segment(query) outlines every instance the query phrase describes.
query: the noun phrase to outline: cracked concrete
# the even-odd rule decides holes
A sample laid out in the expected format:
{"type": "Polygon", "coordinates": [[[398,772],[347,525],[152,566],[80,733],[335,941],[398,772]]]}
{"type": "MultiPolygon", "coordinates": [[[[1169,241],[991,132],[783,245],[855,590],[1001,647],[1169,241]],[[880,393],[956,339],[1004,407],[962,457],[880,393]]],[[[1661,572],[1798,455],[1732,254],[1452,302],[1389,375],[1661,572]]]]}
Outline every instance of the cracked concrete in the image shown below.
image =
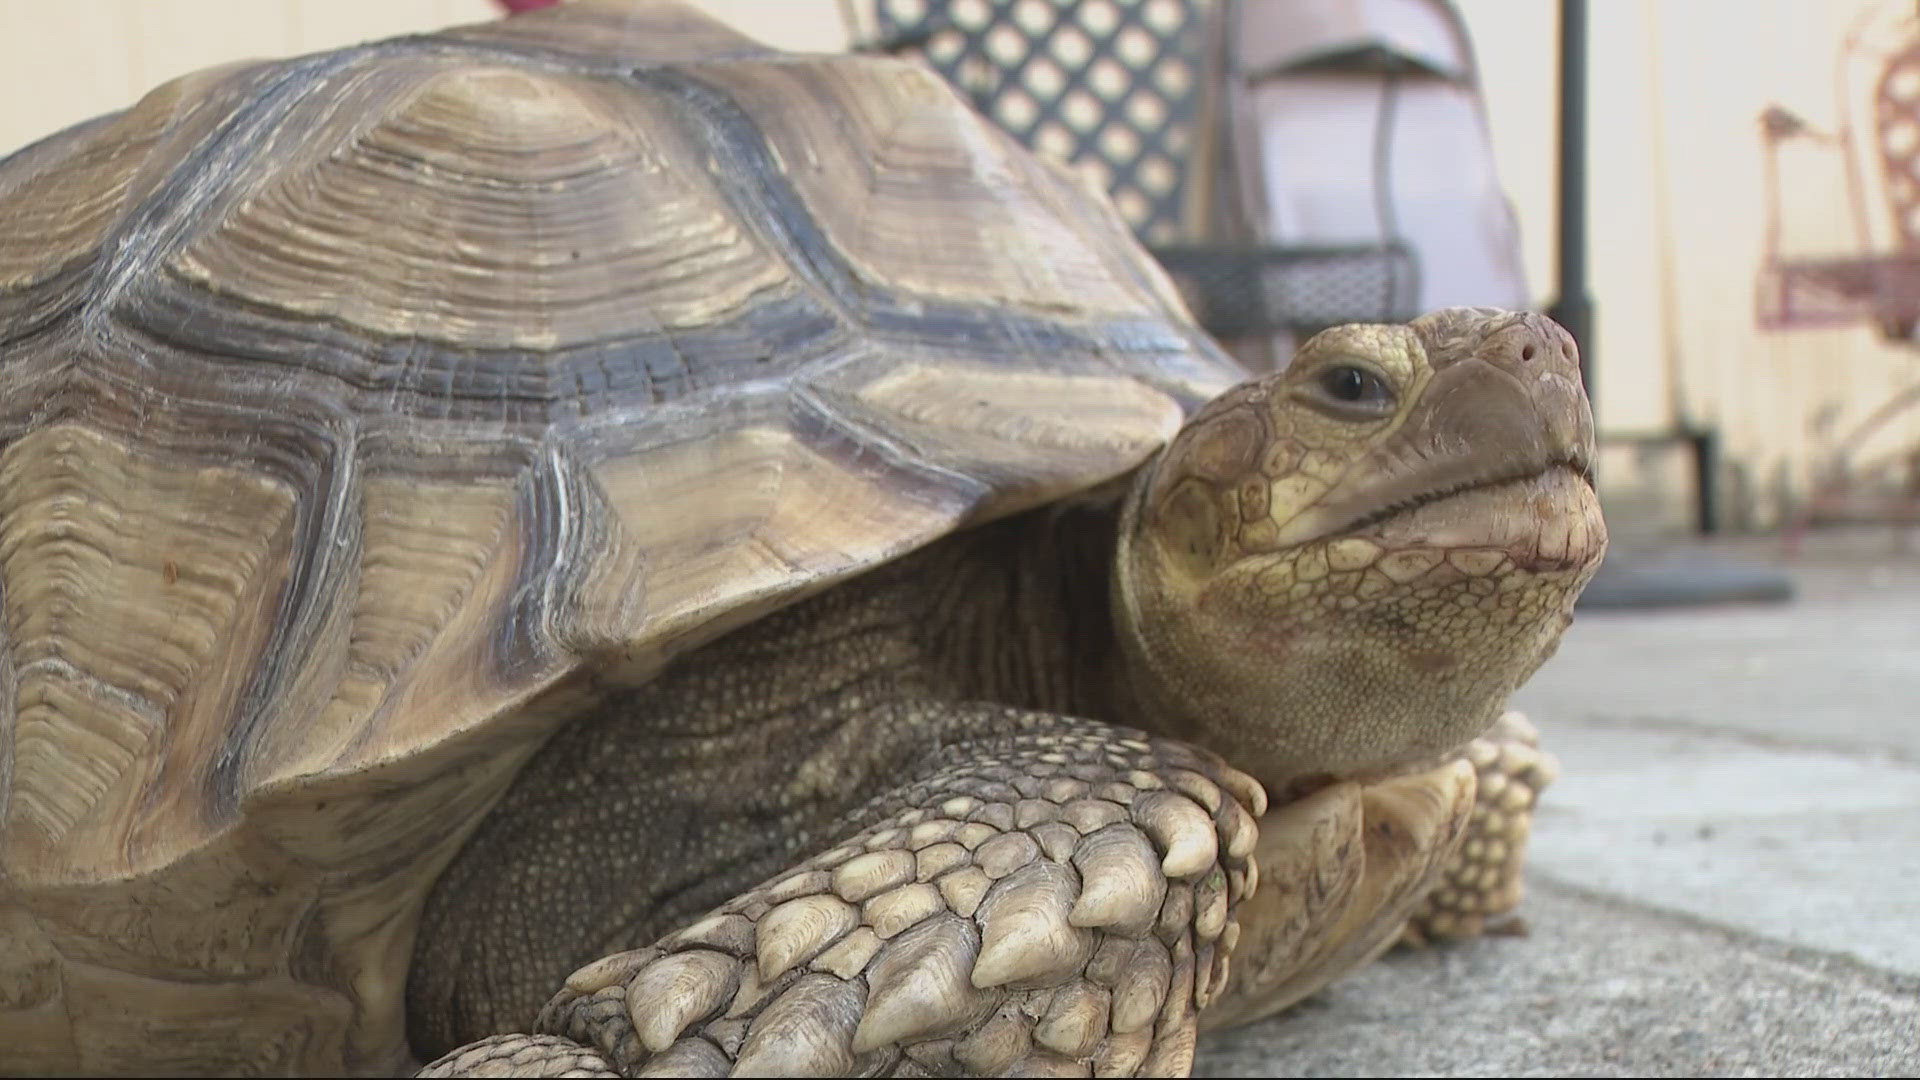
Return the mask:
{"type": "MultiPolygon", "coordinates": [[[[1639,612],[1582,612],[1558,656],[1516,697],[1564,765],[1536,820],[1531,896],[1521,911],[1532,933],[1390,956],[1280,1017],[1206,1039],[1195,1075],[1920,1075],[1920,557],[1893,552],[1886,529],[1816,535],[1804,556],[1788,564],[1800,594],[1792,604],[1639,612]]],[[[1752,541],[1719,547],[1749,557],[1775,558],[1771,543],[1752,541]]]]}

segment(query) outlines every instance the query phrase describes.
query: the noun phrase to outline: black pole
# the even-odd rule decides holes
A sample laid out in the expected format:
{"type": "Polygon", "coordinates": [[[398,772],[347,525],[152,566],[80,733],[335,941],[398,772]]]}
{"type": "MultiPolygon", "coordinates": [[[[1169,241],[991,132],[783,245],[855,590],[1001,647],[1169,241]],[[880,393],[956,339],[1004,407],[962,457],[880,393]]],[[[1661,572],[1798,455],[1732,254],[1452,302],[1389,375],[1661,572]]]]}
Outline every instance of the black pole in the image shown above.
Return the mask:
{"type": "Polygon", "coordinates": [[[1587,93],[1586,0],[1561,0],[1559,38],[1559,96],[1557,296],[1548,313],[1572,334],[1579,347],[1581,375],[1591,402],[1596,394],[1593,372],[1595,349],[1593,320],[1594,306],[1587,281],[1586,204],[1586,97],[1587,93]]]}
{"type": "MultiPolygon", "coordinates": [[[[1586,183],[1587,7],[1585,0],[1561,0],[1559,120],[1557,297],[1548,312],[1572,333],[1580,347],[1582,377],[1590,399],[1594,396],[1594,308],[1587,277],[1586,183]]],[[[1641,608],[1756,600],[1781,601],[1793,596],[1793,581],[1777,568],[1717,558],[1710,552],[1682,549],[1652,558],[1614,549],[1578,601],[1580,608],[1641,608]]],[[[1696,445],[1696,462],[1704,522],[1715,516],[1713,480],[1717,472],[1718,444],[1709,430],[1696,445]]]]}

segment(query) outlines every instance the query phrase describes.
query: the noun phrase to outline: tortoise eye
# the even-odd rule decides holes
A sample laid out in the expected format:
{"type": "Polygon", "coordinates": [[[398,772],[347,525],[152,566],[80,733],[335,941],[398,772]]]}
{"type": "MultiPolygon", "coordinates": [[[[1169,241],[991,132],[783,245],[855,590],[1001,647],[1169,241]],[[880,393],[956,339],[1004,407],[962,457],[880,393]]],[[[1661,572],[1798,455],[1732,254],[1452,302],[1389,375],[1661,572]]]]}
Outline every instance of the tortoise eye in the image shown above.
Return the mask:
{"type": "Polygon", "coordinates": [[[1356,368],[1343,366],[1330,369],[1321,376],[1322,387],[1333,397],[1338,400],[1353,402],[1361,400],[1367,388],[1365,374],[1356,368]]]}
{"type": "Polygon", "coordinates": [[[1314,378],[1314,392],[1309,396],[1324,406],[1332,406],[1335,413],[1362,418],[1380,416],[1391,412],[1395,404],[1395,393],[1383,377],[1370,369],[1351,364],[1335,364],[1322,369],[1314,378]]]}

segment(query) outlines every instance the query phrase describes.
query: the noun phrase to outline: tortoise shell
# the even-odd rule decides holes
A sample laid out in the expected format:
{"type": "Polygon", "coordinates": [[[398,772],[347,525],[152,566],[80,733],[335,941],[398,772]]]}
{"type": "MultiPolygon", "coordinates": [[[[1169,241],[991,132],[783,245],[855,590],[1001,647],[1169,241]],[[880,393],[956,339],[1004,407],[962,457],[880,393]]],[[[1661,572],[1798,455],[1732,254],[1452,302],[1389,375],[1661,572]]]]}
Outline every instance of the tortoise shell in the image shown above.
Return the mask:
{"type": "Polygon", "coordinates": [[[398,1060],[408,942],[431,880],[542,739],[607,684],[640,682],[683,650],[951,531],[1049,501],[1128,471],[1167,439],[1190,408],[1242,376],[1189,322],[1166,282],[1108,207],[977,119],[929,70],[900,61],[777,54],[682,7],[583,2],[491,24],[194,74],[0,161],[0,1039],[21,1069],[366,1070],[398,1060]]]}

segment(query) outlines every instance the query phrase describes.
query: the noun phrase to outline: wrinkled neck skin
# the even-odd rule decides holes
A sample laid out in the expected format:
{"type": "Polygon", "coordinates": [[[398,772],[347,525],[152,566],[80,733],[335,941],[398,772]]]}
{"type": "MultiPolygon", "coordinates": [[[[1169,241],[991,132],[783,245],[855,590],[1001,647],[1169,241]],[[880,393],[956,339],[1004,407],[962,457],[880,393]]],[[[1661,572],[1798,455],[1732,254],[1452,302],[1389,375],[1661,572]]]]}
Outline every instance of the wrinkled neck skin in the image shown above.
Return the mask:
{"type": "Polygon", "coordinates": [[[1130,481],[1122,480],[1092,492],[962,533],[942,543],[950,550],[940,568],[919,575],[933,595],[924,596],[926,653],[951,672],[951,683],[964,695],[1034,709],[1148,728],[1127,699],[1122,657],[1109,607],[1115,533],[1130,481]]]}
{"type": "Polygon", "coordinates": [[[1083,496],[961,534],[928,556],[944,564],[911,575],[927,589],[926,653],[945,667],[958,694],[1122,724],[1209,748],[1262,781],[1277,801],[1344,779],[1367,780],[1431,764],[1488,730],[1512,693],[1553,651],[1570,617],[1571,604],[1593,567],[1540,572],[1509,568],[1477,576],[1458,570],[1424,530],[1377,530],[1380,557],[1413,551],[1427,568],[1402,587],[1367,595],[1364,570],[1327,572],[1306,590],[1266,588],[1276,577],[1300,584],[1299,564],[1325,558],[1326,542],[1246,559],[1199,583],[1153,572],[1160,548],[1140,531],[1137,508],[1155,463],[1083,496]]]}
{"type": "MultiPolygon", "coordinates": [[[[1244,558],[1199,579],[1166,568],[1180,558],[1170,542],[1141,528],[1140,506],[1155,463],[1149,463],[1121,511],[1106,614],[1113,628],[1114,718],[1211,749],[1261,781],[1277,802],[1339,780],[1370,780],[1432,764],[1491,728],[1513,691],[1551,655],[1571,617],[1572,602],[1599,562],[1552,568],[1523,566],[1497,553],[1484,560],[1485,546],[1451,546],[1420,524],[1378,526],[1361,541],[1343,534],[1244,558]]],[[[1458,510],[1480,520],[1525,502],[1501,497],[1499,508],[1463,501],[1458,510]]]]}
{"type": "Polygon", "coordinates": [[[1368,699],[1364,680],[1341,674],[1351,666],[1337,657],[1274,661],[1296,669],[1275,677],[1299,691],[1252,717],[1219,696],[1196,693],[1177,655],[1177,636],[1136,597],[1128,573],[1137,498],[1146,481],[1131,476],[1083,497],[964,533],[947,543],[952,549],[941,571],[916,575],[948,593],[932,597],[927,653],[946,666],[963,693],[1025,707],[1098,719],[1200,744],[1257,776],[1276,800],[1309,791],[1336,779],[1367,779],[1426,762],[1482,733],[1497,717],[1499,702],[1489,702],[1450,726],[1467,733],[1408,750],[1389,764],[1362,770],[1330,768],[1307,747],[1289,746],[1288,732],[1362,724],[1369,711],[1400,711],[1402,695],[1389,702],[1368,699]],[[1242,736],[1257,733],[1255,745],[1242,736]]]}

